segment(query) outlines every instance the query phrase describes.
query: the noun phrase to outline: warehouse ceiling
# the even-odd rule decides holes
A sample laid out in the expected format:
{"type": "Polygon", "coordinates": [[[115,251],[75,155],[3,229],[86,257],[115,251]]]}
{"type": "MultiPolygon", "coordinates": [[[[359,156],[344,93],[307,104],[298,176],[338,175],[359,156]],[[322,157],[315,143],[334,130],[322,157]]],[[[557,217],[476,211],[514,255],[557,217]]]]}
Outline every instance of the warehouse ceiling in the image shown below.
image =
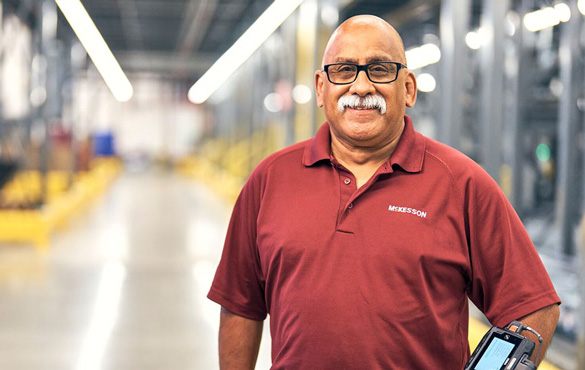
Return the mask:
{"type": "MultiPolygon", "coordinates": [[[[81,0],[100,32],[125,71],[132,73],[137,72],[148,72],[165,74],[180,78],[198,78],[221,54],[227,50],[274,0],[81,0]]],[[[340,21],[356,14],[396,15],[391,22],[398,24],[414,17],[418,17],[439,4],[441,0],[340,0],[340,21]]],[[[4,0],[4,3],[19,8],[27,7],[39,11],[42,0],[4,0]]],[[[74,36],[62,14],[59,12],[59,33],[74,36]]]]}
{"type": "Polygon", "coordinates": [[[113,52],[118,58],[124,69],[130,72],[137,71],[171,72],[175,74],[199,74],[210,66],[213,61],[230,47],[237,38],[270,4],[273,0],[93,0],[82,0],[84,5],[113,52]]]}

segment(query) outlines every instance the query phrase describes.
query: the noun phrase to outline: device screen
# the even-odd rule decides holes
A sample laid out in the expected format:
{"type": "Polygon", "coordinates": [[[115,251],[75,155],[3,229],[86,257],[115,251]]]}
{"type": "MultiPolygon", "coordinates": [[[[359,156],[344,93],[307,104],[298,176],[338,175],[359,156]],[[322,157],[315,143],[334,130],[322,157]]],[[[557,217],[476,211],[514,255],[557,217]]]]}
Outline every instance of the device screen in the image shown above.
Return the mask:
{"type": "Polygon", "coordinates": [[[488,347],[483,354],[480,360],[474,368],[474,370],[499,370],[504,364],[506,360],[514,348],[515,344],[508,342],[496,337],[494,337],[488,347]]]}

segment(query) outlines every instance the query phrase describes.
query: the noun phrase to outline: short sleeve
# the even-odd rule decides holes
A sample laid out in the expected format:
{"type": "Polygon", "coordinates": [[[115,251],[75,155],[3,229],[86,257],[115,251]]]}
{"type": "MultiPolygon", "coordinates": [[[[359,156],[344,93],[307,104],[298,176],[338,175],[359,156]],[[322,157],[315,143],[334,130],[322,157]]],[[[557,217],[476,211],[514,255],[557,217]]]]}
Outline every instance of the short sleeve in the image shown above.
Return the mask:
{"type": "Polygon", "coordinates": [[[468,186],[466,193],[467,229],[472,276],[468,294],[471,300],[486,316],[493,325],[502,326],[547,306],[561,302],[539,256],[530,238],[518,216],[497,184],[485,173],[481,173],[468,186]]]}
{"type": "Polygon", "coordinates": [[[221,259],[210,290],[207,297],[232,312],[243,317],[260,321],[265,319],[267,315],[264,293],[264,287],[256,244],[256,224],[261,195],[260,177],[257,172],[252,174],[244,186],[235,204],[228,229],[221,259]]]}

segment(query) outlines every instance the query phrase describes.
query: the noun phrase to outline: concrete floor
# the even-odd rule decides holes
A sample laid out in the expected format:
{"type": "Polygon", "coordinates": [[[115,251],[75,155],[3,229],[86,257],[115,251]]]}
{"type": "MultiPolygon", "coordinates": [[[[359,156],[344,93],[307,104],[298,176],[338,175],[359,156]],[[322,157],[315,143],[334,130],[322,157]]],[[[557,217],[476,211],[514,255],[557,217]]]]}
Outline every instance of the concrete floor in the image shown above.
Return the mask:
{"type": "MultiPolygon", "coordinates": [[[[50,251],[43,255],[27,245],[0,245],[0,369],[22,370],[71,369],[79,370],[140,369],[217,369],[217,332],[219,321],[219,306],[205,298],[220,256],[231,206],[206,188],[191,181],[169,173],[152,171],[147,173],[122,175],[102,197],[70,223],[66,229],[53,235],[50,251]]],[[[257,369],[270,368],[270,343],[267,322],[257,369]]]]}

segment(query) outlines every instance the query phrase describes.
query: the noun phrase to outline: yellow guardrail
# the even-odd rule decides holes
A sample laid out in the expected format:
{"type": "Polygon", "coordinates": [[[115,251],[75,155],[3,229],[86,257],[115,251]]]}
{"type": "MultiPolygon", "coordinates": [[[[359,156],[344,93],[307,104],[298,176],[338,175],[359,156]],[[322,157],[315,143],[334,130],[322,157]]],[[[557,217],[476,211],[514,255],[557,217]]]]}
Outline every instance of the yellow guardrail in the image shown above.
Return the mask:
{"type": "Polygon", "coordinates": [[[255,132],[249,137],[236,142],[230,145],[226,139],[217,138],[206,141],[197,155],[186,157],[178,161],[175,168],[177,172],[189,177],[194,178],[211,188],[232,202],[236,199],[248,175],[259,162],[267,156],[279,149],[282,145],[283,130],[279,126],[273,125],[264,130],[255,132]]]}
{"type": "MultiPolygon", "coordinates": [[[[2,189],[3,200],[8,203],[19,204],[25,204],[31,201],[39,201],[42,192],[41,185],[41,174],[37,171],[23,171],[16,174],[12,180],[2,189]]],[[[69,183],[68,173],[61,171],[52,171],[47,174],[46,184],[47,188],[47,198],[51,199],[67,190],[69,183]]]]}
{"type": "MultiPolygon", "coordinates": [[[[31,242],[40,250],[46,250],[49,245],[50,235],[53,230],[64,226],[70,217],[81,210],[89,201],[105,190],[108,185],[120,171],[123,165],[116,159],[105,158],[96,160],[90,171],[77,174],[71,186],[67,188],[68,181],[64,173],[49,173],[47,183],[47,204],[38,209],[28,210],[0,210],[0,242],[31,242]]],[[[7,184],[5,197],[15,199],[38,199],[40,192],[40,182],[40,175],[36,173],[26,173],[15,179],[16,183],[7,184]]]]}
{"type": "Polygon", "coordinates": [[[213,189],[229,201],[234,202],[238,195],[245,179],[229,173],[218,166],[205,157],[187,157],[178,162],[175,168],[177,172],[188,177],[193,178],[213,189]]]}

